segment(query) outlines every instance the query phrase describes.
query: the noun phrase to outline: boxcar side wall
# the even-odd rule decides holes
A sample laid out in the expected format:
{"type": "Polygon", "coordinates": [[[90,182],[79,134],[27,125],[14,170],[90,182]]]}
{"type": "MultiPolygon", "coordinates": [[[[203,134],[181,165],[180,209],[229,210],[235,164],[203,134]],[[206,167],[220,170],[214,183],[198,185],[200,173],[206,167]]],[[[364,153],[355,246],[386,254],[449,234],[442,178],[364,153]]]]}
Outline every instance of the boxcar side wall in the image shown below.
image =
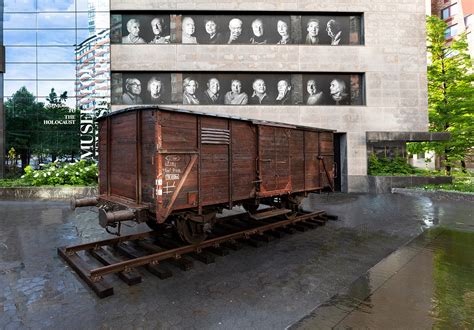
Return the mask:
{"type": "Polygon", "coordinates": [[[158,112],[158,119],[156,123],[156,151],[157,185],[156,189],[157,199],[156,211],[158,221],[163,222],[170,213],[175,210],[197,207],[199,203],[198,169],[199,165],[198,130],[198,118],[196,115],[166,112],[158,112]]]}
{"type": "Polygon", "coordinates": [[[235,120],[231,120],[231,132],[232,142],[231,146],[232,174],[232,201],[238,201],[254,198],[256,194],[256,183],[258,179],[257,174],[257,129],[251,122],[235,120]]]}
{"type": "Polygon", "coordinates": [[[99,146],[99,187],[101,196],[117,197],[134,205],[148,206],[156,211],[158,221],[162,222],[173,212],[192,209],[201,213],[206,206],[221,205],[231,206],[236,203],[252,199],[312,191],[333,185],[334,148],[333,143],[333,133],[252,123],[248,121],[178,112],[160,111],[152,109],[123,112],[101,120],[99,126],[100,141],[99,146]]]}
{"type": "Polygon", "coordinates": [[[321,132],[319,135],[320,160],[320,182],[322,187],[330,186],[334,190],[334,167],[334,134],[330,132],[321,132]]]}
{"type": "Polygon", "coordinates": [[[99,160],[98,164],[99,172],[99,195],[108,195],[108,179],[107,164],[108,160],[107,153],[107,146],[109,145],[108,138],[108,130],[110,118],[106,118],[99,122],[99,142],[98,146],[99,160]]]}

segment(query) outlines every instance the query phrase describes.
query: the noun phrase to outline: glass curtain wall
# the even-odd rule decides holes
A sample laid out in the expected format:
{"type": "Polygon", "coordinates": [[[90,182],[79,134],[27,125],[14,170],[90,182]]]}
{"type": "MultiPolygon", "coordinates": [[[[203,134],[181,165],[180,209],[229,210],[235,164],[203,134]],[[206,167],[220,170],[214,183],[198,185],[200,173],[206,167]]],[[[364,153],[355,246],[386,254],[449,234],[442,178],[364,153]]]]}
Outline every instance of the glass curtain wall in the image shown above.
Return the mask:
{"type": "Polygon", "coordinates": [[[6,57],[6,68],[4,76],[4,91],[3,95],[6,123],[6,136],[7,170],[17,171],[30,163],[34,167],[40,163],[59,159],[68,161],[81,158],[81,111],[94,109],[96,95],[101,99],[99,103],[106,107],[107,96],[102,90],[110,90],[110,78],[109,70],[110,66],[109,17],[109,2],[102,0],[9,0],[4,2],[3,25],[3,32],[6,57]],[[84,103],[84,90],[87,90],[87,103],[84,103]],[[97,94],[95,89],[99,85],[102,93],[97,94]]]}

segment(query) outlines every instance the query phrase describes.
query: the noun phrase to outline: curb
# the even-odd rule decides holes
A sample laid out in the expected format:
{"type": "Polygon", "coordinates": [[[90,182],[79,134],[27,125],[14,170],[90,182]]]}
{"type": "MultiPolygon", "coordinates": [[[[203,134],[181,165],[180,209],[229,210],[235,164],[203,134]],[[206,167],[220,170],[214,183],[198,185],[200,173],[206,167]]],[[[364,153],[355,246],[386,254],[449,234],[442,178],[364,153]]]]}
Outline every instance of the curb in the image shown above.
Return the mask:
{"type": "Polygon", "coordinates": [[[399,188],[392,188],[391,192],[395,194],[400,194],[412,196],[420,196],[427,197],[434,200],[444,200],[461,201],[465,201],[474,202],[474,194],[470,193],[466,193],[453,191],[427,191],[419,189],[399,188]]]}
{"type": "Polygon", "coordinates": [[[5,200],[37,199],[42,200],[67,200],[73,197],[92,197],[98,195],[98,188],[94,186],[88,187],[10,187],[0,188],[0,200],[4,199],[5,200]]]}

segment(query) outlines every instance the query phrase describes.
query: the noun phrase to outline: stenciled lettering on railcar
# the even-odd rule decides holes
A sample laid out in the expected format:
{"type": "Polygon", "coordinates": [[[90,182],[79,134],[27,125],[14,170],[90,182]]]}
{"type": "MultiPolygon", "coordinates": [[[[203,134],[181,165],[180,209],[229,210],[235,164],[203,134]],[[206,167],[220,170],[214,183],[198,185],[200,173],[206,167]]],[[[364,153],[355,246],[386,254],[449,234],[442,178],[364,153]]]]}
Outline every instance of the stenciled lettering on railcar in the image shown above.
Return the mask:
{"type": "Polygon", "coordinates": [[[182,160],[179,155],[165,155],[164,170],[163,168],[164,174],[165,185],[163,188],[163,194],[167,195],[173,193],[176,186],[179,181],[181,176],[182,170],[179,166],[182,160]]]}

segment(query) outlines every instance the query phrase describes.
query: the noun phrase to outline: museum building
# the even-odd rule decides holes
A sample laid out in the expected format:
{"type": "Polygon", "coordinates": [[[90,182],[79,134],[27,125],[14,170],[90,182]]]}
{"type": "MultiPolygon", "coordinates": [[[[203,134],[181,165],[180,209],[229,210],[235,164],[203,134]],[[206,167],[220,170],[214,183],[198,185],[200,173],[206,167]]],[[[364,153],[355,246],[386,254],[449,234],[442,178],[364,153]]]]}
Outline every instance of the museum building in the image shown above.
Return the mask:
{"type": "Polygon", "coordinates": [[[111,90],[112,111],[136,104],[160,104],[188,110],[317,127],[336,130],[337,187],[342,191],[351,192],[368,191],[367,160],[368,150],[378,144],[417,140],[420,133],[425,131],[424,138],[430,139],[428,132],[425,18],[425,0],[397,0],[363,1],[343,0],[332,2],[266,0],[262,1],[188,1],[112,0],[110,4],[111,16],[111,90]]]}

